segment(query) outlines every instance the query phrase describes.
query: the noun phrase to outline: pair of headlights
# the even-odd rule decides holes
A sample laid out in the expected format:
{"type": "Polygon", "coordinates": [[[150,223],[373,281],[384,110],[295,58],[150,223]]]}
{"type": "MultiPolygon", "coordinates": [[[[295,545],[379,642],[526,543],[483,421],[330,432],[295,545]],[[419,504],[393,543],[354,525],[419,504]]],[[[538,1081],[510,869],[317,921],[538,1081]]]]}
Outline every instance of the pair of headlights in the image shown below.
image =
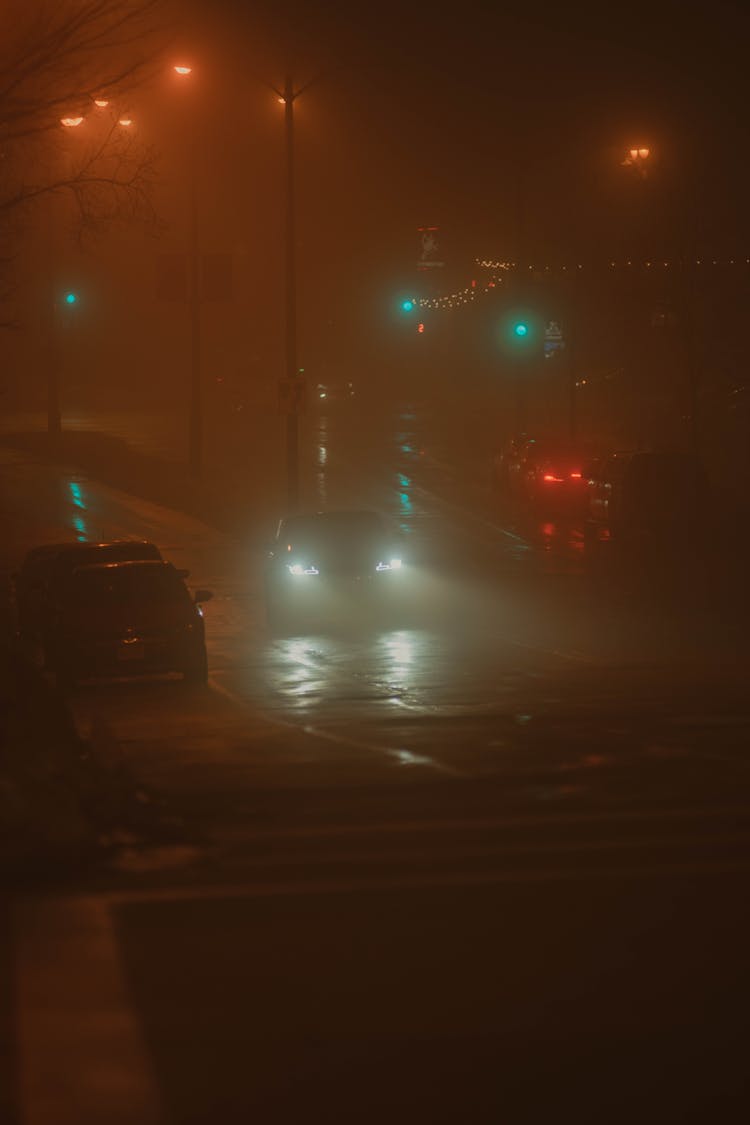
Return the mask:
{"type": "MultiPolygon", "coordinates": [[[[318,568],[313,565],[305,565],[298,563],[288,565],[288,570],[290,574],[296,577],[306,575],[318,575],[320,572],[318,568]]],[[[387,561],[379,561],[374,569],[378,572],[396,570],[402,568],[402,560],[399,558],[393,558],[387,561]]]]}

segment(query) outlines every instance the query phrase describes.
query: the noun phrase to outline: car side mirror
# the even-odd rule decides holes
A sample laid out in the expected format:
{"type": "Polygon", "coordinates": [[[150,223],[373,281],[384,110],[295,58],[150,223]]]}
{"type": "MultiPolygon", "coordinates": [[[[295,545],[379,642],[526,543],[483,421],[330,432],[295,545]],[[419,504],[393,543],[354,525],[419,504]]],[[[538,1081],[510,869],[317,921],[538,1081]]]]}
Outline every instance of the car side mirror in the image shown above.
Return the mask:
{"type": "Polygon", "coordinates": [[[213,598],[213,591],[206,589],[199,589],[195,591],[194,598],[194,602],[197,604],[209,601],[213,598]]]}

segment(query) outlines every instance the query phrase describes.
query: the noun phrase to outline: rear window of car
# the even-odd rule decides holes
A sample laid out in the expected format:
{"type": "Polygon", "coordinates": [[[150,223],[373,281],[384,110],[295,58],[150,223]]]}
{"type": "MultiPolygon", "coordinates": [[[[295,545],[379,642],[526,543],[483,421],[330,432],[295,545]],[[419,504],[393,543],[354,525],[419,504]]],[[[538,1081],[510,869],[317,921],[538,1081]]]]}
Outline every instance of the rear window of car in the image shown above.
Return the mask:
{"type": "Polygon", "coordinates": [[[146,602],[177,603],[189,601],[188,591],[173,568],[166,566],[122,567],[120,566],[83,568],[73,573],[66,582],[66,592],[71,601],[101,604],[136,604],[146,602]]]}
{"type": "Polygon", "coordinates": [[[53,582],[64,579],[79,567],[110,562],[141,561],[161,560],[160,550],[152,543],[123,542],[104,545],[83,545],[79,548],[63,550],[54,560],[52,578],[53,582]]]}

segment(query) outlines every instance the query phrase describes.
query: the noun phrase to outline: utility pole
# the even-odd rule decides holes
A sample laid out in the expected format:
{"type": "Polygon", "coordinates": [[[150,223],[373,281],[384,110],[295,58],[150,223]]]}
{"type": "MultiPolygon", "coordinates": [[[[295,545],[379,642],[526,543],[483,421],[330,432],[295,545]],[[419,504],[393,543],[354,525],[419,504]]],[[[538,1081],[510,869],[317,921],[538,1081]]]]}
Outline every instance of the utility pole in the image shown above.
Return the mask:
{"type": "Polygon", "coordinates": [[[195,156],[191,153],[191,162],[189,192],[189,308],[190,334],[190,373],[188,439],[188,461],[190,474],[195,480],[201,475],[203,436],[201,361],[201,290],[197,195],[195,167],[195,156]]]}
{"type": "MultiPolygon", "coordinates": [[[[295,216],[294,121],[294,103],[296,96],[291,75],[287,73],[283,93],[285,112],[286,192],[286,289],[285,376],[292,386],[298,378],[297,353],[296,301],[295,216]]],[[[288,509],[291,513],[298,508],[300,496],[299,449],[299,430],[298,413],[296,404],[287,412],[286,433],[287,496],[288,509]]]]}

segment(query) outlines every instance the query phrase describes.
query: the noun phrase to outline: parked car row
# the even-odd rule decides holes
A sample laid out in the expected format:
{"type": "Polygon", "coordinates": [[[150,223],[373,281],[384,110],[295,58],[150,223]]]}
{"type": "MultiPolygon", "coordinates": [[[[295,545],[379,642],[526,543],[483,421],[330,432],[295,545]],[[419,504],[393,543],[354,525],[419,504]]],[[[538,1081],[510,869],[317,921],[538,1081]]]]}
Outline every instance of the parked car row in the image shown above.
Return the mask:
{"type": "Polygon", "coordinates": [[[147,673],[180,672],[187,681],[203,684],[208,676],[204,626],[200,604],[213,596],[209,590],[197,590],[192,598],[184,582],[189,573],[164,560],[157,546],[147,541],[123,540],[97,543],[59,543],[42,545],[29,551],[13,580],[16,634],[22,647],[36,657],[62,687],[70,687],[80,680],[103,676],[137,675],[147,673]]]}
{"type": "Polygon", "coordinates": [[[695,552],[698,545],[717,538],[722,524],[721,506],[698,456],[686,451],[622,450],[599,456],[591,447],[569,445],[523,436],[511,439],[492,461],[493,485],[498,495],[540,512],[566,514],[582,524],[587,552],[592,558],[608,544],[622,554],[695,552]]]}
{"type": "Polygon", "coordinates": [[[539,507],[581,506],[586,497],[587,465],[591,459],[591,452],[570,443],[521,435],[511,439],[494,457],[492,467],[493,490],[512,499],[539,507]]]}

